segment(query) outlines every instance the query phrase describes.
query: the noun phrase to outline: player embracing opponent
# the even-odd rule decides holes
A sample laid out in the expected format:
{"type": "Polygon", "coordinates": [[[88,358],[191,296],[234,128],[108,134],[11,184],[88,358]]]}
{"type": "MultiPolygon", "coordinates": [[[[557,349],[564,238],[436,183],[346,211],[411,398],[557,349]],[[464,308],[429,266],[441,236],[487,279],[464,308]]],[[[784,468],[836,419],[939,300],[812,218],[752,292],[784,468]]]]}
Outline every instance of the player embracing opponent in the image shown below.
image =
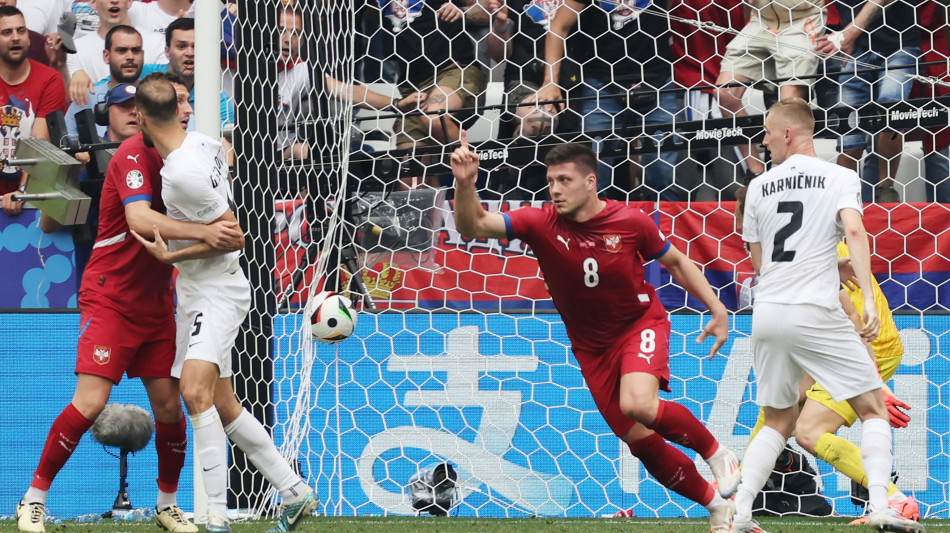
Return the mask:
{"type": "Polygon", "coordinates": [[[583,376],[600,411],[614,433],[629,446],[632,453],[662,485],[708,508],[711,533],[729,533],[734,506],[727,498],[735,492],[740,476],[736,454],[724,447],[686,407],[658,398],[659,389],[669,390],[669,350],[670,320],[653,287],[644,280],[643,261],[657,260],[666,267],[674,279],[709,309],[713,316],[697,340],[701,342],[710,334],[717,338],[709,354],[712,358],[728,338],[728,314],[698,267],[665,238],[650,217],[641,210],[616,201],[597,198],[597,158],[587,145],[564,144],[554,147],[545,158],[547,182],[552,202],[542,208],[526,207],[503,213],[488,212],[482,207],[475,185],[479,161],[462,131],[461,146],[450,157],[456,181],[454,213],[459,233],[469,238],[517,238],[529,245],[537,258],[548,288],[564,323],[583,376]],[[718,490],[701,476],[692,461],[667,440],[697,451],[709,465],[718,483],[718,490]]]}
{"type": "MultiPolygon", "coordinates": [[[[765,425],[748,444],[742,467],[742,480],[735,498],[734,532],[765,533],[752,518],[752,502],[766,482],[799,417],[799,386],[806,375],[814,377],[835,402],[847,401],[862,423],[861,456],[869,493],[871,511],[867,522],[877,530],[921,532],[922,526],[888,504],[888,492],[892,463],[892,437],[880,376],[862,340],[871,341],[879,336],[880,323],[871,280],[869,245],[863,222],[860,183],[855,172],[817,158],[814,147],[814,115],[807,102],[799,98],[788,98],[772,106],[766,118],[764,144],[770,149],[775,167],[753,181],[745,196],[742,229],[758,279],[753,309],[752,340],[757,388],[756,402],[764,409],[765,425]],[[863,293],[861,331],[857,332],[839,300],[838,244],[842,230],[845,235],[857,284],[863,293]]],[[[814,431],[801,427],[808,440],[814,431]]]]}
{"type": "MultiPolygon", "coordinates": [[[[275,531],[291,531],[320,504],[315,492],[300,477],[280,454],[265,427],[239,403],[232,388],[231,351],[251,303],[250,286],[239,264],[240,251],[221,251],[204,243],[164,234],[158,226],[153,230],[154,243],[136,233],[136,237],[161,261],[175,264],[179,273],[176,283],[178,306],[177,352],[171,375],[181,378],[181,391],[192,423],[195,449],[202,467],[202,478],[207,495],[208,515],[207,530],[211,532],[230,531],[227,504],[227,437],[236,444],[280,494],[285,507],[275,531]],[[171,239],[166,247],[163,236],[171,239]]],[[[161,79],[142,82],[137,93],[137,109],[143,134],[157,149],[164,161],[162,171],[162,196],[169,216],[175,220],[205,224],[227,221],[236,224],[230,180],[223,147],[217,140],[196,132],[187,133],[177,126],[177,102],[173,86],[161,79]]]]}
{"type": "MultiPolygon", "coordinates": [[[[82,436],[92,425],[108,401],[113,386],[119,383],[123,375],[141,378],[146,389],[155,419],[155,444],[158,457],[158,477],[157,522],[164,529],[182,533],[198,531],[177,505],[178,480],[185,461],[187,442],[185,421],[181,406],[178,380],[170,376],[175,354],[173,294],[171,284],[172,268],[158,261],[130,234],[130,230],[149,231],[158,226],[164,234],[203,241],[222,250],[237,250],[244,245],[243,235],[235,223],[225,222],[209,225],[177,222],[165,216],[161,195],[161,157],[155,149],[146,145],[140,133],[121,143],[108,166],[100,203],[99,233],[81,282],[79,295],[80,323],[76,365],[77,383],[73,399],[53,422],[31,484],[17,508],[18,529],[27,532],[43,532],[47,494],[54,478],[66,463],[82,436]]],[[[192,111],[188,103],[188,92],[180,82],[177,86],[185,101],[175,120],[185,126],[192,111]]]]}

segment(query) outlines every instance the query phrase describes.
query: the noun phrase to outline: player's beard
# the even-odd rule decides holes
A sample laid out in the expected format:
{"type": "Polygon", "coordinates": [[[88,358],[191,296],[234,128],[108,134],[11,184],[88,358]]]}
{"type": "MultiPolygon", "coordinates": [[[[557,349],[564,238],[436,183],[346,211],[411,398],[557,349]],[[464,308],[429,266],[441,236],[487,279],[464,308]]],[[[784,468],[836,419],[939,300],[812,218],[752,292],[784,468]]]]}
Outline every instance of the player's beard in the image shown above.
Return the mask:
{"type": "Polygon", "coordinates": [[[143,143],[148,147],[153,147],[155,146],[153,142],[149,136],[143,131],[142,130],[143,139],[143,143]]]}

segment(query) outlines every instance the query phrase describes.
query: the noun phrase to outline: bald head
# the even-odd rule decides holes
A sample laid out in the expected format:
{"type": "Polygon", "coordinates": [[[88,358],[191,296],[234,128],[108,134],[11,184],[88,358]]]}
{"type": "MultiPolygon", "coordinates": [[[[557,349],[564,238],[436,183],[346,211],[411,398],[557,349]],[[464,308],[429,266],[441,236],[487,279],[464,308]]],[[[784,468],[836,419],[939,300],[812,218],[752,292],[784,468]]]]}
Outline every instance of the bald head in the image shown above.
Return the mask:
{"type": "Polygon", "coordinates": [[[174,86],[167,79],[153,78],[142,81],[136,92],[136,104],[138,111],[155,124],[160,126],[169,124],[178,120],[177,108],[178,104],[178,97],[174,86]]]}

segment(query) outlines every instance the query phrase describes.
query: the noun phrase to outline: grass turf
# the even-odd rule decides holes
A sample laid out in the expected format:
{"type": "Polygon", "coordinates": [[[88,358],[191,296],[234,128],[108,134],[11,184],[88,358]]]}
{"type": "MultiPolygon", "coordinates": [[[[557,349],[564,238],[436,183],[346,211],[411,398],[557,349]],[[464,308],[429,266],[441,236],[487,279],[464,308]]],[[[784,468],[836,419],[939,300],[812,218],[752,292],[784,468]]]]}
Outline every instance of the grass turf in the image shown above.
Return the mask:
{"type": "MultiPolygon", "coordinates": [[[[411,517],[318,517],[304,521],[295,531],[302,532],[363,533],[614,533],[625,532],[648,533],[703,533],[709,530],[706,519],[639,519],[631,518],[613,519],[545,518],[523,519],[494,519],[411,517]]],[[[857,533],[872,531],[866,526],[849,526],[850,517],[820,518],[760,518],[761,525],[771,533],[857,533]]],[[[108,520],[98,523],[78,523],[67,520],[59,524],[47,524],[47,533],[86,533],[125,532],[136,533],[159,532],[159,528],[152,522],[134,523],[108,520]]],[[[275,524],[275,520],[233,522],[233,533],[252,533],[263,532],[275,524]]],[[[950,520],[923,520],[928,532],[950,532],[950,520]]],[[[17,532],[15,521],[0,521],[0,533],[17,532]]]]}

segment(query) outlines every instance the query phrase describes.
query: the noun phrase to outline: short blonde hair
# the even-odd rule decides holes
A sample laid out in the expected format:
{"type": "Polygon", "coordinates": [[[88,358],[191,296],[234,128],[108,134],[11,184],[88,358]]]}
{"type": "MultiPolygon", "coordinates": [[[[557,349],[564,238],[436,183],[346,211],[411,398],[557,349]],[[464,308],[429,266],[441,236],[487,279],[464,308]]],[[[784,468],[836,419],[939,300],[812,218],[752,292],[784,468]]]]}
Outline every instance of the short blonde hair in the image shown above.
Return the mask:
{"type": "Polygon", "coordinates": [[[772,105],[769,110],[769,115],[776,113],[794,124],[802,126],[809,134],[813,134],[815,130],[815,122],[814,113],[811,107],[804,99],[797,97],[791,97],[779,101],[772,105]]]}

